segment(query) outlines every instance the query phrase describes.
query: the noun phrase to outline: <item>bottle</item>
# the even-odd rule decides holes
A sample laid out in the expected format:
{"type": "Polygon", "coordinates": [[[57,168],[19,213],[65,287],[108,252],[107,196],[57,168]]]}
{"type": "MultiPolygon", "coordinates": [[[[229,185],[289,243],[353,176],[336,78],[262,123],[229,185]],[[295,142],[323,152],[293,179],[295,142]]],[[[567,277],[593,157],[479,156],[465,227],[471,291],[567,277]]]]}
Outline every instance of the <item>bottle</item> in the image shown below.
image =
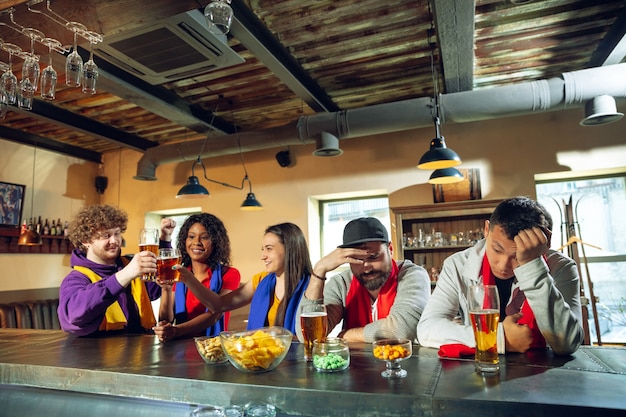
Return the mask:
{"type": "Polygon", "coordinates": [[[63,225],[61,223],[61,219],[57,219],[57,231],[56,235],[59,236],[63,236],[63,225]]]}
{"type": "Polygon", "coordinates": [[[52,235],[56,235],[56,224],[54,219],[53,218],[52,223],[50,230],[50,234],[52,235]]]}
{"type": "Polygon", "coordinates": [[[41,216],[39,216],[38,219],[36,226],[36,229],[35,229],[38,234],[41,234],[43,226],[42,225],[41,216]]]}
{"type": "Polygon", "coordinates": [[[20,234],[21,234],[25,233],[28,229],[27,223],[25,217],[23,220],[23,225],[22,223],[20,234]]]}
{"type": "Polygon", "coordinates": [[[64,237],[68,237],[69,235],[69,224],[67,220],[64,222],[63,233],[64,237]]]}
{"type": "Polygon", "coordinates": [[[50,233],[50,225],[48,220],[46,217],[43,229],[43,234],[45,235],[49,235],[50,233]]]}
{"type": "Polygon", "coordinates": [[[33,217],[29,218],[28,229],[29,230],[33,230],[33,222],[32,218],[33,217]]]}

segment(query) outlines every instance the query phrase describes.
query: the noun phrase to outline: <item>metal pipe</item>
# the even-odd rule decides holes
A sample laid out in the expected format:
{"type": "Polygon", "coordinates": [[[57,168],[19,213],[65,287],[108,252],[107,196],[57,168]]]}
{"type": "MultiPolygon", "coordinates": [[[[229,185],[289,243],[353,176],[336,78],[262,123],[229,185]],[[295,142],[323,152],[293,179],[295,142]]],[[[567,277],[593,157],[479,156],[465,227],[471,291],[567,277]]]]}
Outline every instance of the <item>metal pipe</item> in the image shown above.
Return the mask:
{"type": "MultiPolygon", "coordinates": [[[[154,180],[157,166],[163,163],[195,160],[198,156],[204,158],[271,148],[315,143],[315,135],[327,132],[341,139],[360,137],[426,127],[433,124],[433,98],[423,97],[396,102],[375,105],[357,109],[303,116],[296,121],[280,127],[256,132],[246,132],[176,144],[163,145],[148,149],[138,163],[135,179],[154,180]]],[[[582,107],[586,101],[600,95],[606,95],[626,99],[626,63],[563,73],[562,77],[478,90],[468,91],[441,95],[441,120],[450,123],[461,123],[582,107]]]]}

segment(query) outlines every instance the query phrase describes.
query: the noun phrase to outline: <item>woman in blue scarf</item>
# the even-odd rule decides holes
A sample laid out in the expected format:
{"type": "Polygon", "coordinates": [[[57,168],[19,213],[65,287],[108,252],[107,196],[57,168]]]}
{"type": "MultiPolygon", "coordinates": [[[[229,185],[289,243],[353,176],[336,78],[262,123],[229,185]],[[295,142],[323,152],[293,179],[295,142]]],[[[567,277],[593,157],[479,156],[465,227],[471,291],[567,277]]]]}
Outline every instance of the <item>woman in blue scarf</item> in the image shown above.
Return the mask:
{"type": "MultiPolygon", "coordinates": [[[[230,241],[225,226],[220,219],[209,213],[198,213],[188,217],[183,224],[178,235],[177,246],[182,256],[182,269],[188,272],[194,283],[222,295],[238,288],[240,283],[240,272],[230,265],[230,241]]],[[[162,342],[178,338],[204,335],[215,336],[228,327],[229,313],[216,313],[204,306],[187,287],[184,282],[176,282],[173,288],[164,284],[160,307],[160,317],[166,319],[154,327],[154,332],[162,342]]]]}
{"type": "Polygon", "coordinates": [[[281,326],[295,333],[295,321],[297,309],[301,298],[308,285],[312,268],[307,245],[303,232],[297,225],[290,223],[283,223],[266,228],[263,239],[261,259],[265,264],[265,274],[258,274],[239,288],[225,295],[221,296],[199,284],[186,269],[178,266],[181,271],[180,278],[204,305],[211,311],[218,313],[232,310],[251,304],[248,322],[248,330],[274,325],[281,326]]]}

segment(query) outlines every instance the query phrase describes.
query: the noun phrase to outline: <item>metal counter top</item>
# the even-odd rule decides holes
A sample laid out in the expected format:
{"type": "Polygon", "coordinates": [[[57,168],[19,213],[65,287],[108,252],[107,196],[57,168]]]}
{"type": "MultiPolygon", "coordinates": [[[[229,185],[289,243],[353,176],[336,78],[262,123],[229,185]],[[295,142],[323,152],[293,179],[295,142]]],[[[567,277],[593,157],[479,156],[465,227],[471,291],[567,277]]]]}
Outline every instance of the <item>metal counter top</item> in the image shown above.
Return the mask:
{"type": "MultiPolygon", "coordinates": [[[[406,379],[390,381],[379,375],[385,365],[373,357],[370,344],[350,344],[351,358],[350,368],[344,372],[327,374],[317,372],[304,361],[302,344],[293,343],[287,357],[274,371],[258,374],[241,373],[229,364],[206,365],[196,351],[193,339],[181,340],[160,344],[155,336],[111,336],[100,338],[74,338],[60,331],[9,329],[0,329],[0,385],[0,404],[10,402],[16,409],[27,404],[28,392],[53,398],[57,395],[86,397],[110,412],[103,404],[112,398],[139,405],[146,413],[148,403],[170,416],[186,416],[196,404],[226,405],[265,401],[274,404],[282,415],[324,416],[473,416],[505,415],[514,412],[520,415],[542,415],[553,412],[570,416],[601,414],[605,416],[626,414],[626,349],[611,347],[583,347],[571,357],[554,356],[549,350],[501,356],[501,373],[495,376],[483,377],[474,372],[473,360],[440,360],[435,349],[415,347],[413,356],[401,363],[408,372],[406,379]]],[[[154,417],[162,415],[156,412],[149,414],[154,417]]],[[[115,411],[117,417],[125,414],[115,411]]],[[[0,406],[0,416],[5,415],[0,406]]]]}

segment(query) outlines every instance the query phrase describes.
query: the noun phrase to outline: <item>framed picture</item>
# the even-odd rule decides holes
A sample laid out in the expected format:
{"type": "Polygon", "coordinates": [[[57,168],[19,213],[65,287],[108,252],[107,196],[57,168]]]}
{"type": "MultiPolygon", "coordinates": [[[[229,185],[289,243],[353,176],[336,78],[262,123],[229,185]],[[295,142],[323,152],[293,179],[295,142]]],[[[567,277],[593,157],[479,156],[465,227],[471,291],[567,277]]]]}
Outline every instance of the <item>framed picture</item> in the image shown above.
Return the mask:
{"type": "Polygon", "coordinates": [[[20,222],[22,217],[25,189],[25,185],[14,184],[0,181],[0,227],[12,227],[16,228],[20,226],[20,222]]]}

